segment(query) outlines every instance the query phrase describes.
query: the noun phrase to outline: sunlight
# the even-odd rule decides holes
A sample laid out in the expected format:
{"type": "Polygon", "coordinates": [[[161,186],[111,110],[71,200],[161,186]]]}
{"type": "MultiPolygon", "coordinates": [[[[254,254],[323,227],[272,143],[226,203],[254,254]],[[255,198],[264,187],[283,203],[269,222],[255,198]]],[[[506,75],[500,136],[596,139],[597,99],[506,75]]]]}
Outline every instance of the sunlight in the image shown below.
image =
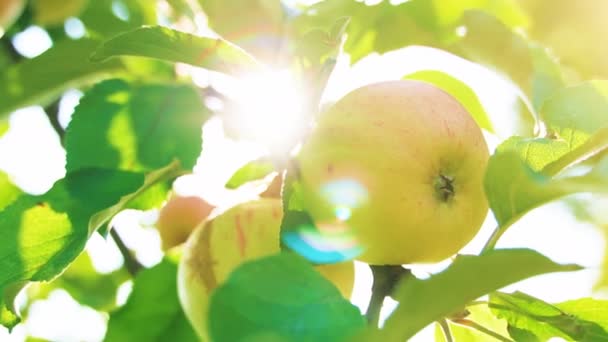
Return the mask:
{"type": "Polygon", "coordinates": [[[234,99],[233,108],[227,112],[226,125],[228,130],[236,133],[240,137],[259,143],[271,151],[276,151],[292,146],[302,132],[302,125],[305,103],[305,98],[303,90],[288,70],[271,70],[260,73],[245,76],[236,83],[231,95],[234,99]]]}

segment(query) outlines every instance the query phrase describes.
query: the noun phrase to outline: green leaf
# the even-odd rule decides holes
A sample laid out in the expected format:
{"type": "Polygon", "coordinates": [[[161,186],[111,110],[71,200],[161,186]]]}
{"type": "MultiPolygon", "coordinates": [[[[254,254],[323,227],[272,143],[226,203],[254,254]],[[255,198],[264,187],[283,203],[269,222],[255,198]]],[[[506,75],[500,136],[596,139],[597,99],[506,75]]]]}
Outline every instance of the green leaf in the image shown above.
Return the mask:
{"type": "Polygon", "coordinates": [[[581,298],[579,299],[571,300],[556,304],[554,305],[558,308],[580,319],[592,322],[602,327],[604,331],[608,331],[608,301],[592,298],[581,298]]]}
{"type": "Polygon", "coordinates": [[[109,38],[123,32],[131,30],[144,25],[151,25],[157,22],[156,8],[155,3],[148,0],[121,0],[117,6],[115,0],[89,0],[88,5],[82,12],[79,17],[84,24],[88,32],[93,36],[109,38]],[[127,16],[120,18],[115,14],[116,8],[126,9],[127,16]]]}
{"type": "Polygon", "coordinates": [[[143,185],[135,191],[122,197],[119,202],[114,205],[103,210],[99,211],[92,216],[89,221],[89,232],[92,233],[101,227],[122,210],[126,208],[135,208],[143,210],[153,208],[157,200],[146,198],[142,201],[141,196],[145,197],[149,195],[149,190],[156,191],[159,184],[163,185],[172,180],[182,173],[178,162],[173,162],[165,167],[146,174],[143,185]]]}
{"type": "Polygon", "coordinates": [[[158,169],[177,159],[185,169],[190,169],[194,166],[202,148],[202,126],[209,116],[196,90],[186,85],[137,85],[114,79],[102,82],[86,93],[76,108],[65,135],[65,143],[67,154],[67,171],[90,167],[143,171],[158,169]]]}
{"type": "Polygon", "coordinates": [[[490,159],[486,173],[484,185],[489,204],[501,229],[505,229],[530,210],[560,197],[570,194],[582,192],[608,192],[608,159],[605,159],[588,173],[580,176],[553,179],[543,173],[534,171],[515,151],[500,152],[500,148],[490,159]]]}
{"type": "Polygon", "coordinates": [[[434,321],[461,309],[471,301],[505,286],[530,277],[546,273],[579,270],[580,267],[573,265],[559,265],[535,251],[523,249],[507,249],[505,250],[493,250],[481,256],[458,256],[448,269],[425,280],[409,279],[398,285],[393,297],[402,304],[398,306],[385,323],[383,330],[377,332],[372,340],[385,341],[399,341],[406,340],[423,328],[434,321]]]}
{"type": "MultiPolygon", "coordinates": [[[[495,314],[507,320],[512,327],[532,333],[540,340],[544,341],[554,337],[559,337],[571,341],[603,341],[608,340],[608,331],[602,326],[594,322],[595,318],[600,318],[593,315],[588,319],[578,317],[576,313],[565,310],[557,305],[552,305],[539,299],[520,292],[510,294],[498,292],[490,295],[490,306],[495,314]]],[[[595,314],[608,310],[608,305],[606,301],[597,301],[587,298],[584,303],[589,306],[585,309],[589,314],[590,307],[595,314]]],[[[572,308],[581,310],[580,301],[574,301],[567,304],[572,308]]]]}
{"type": "Polygon", "coordinates": [[[211,38],[201,37],[159,26],[143,27],[116,36],[104,42],[91,56],[92,61],[99,62],[115,56],[137,56],[153,58],[174,62],[180,62],[217,71],[238,75],[258,67],[257,62],[243,50],[227,41],[220,38],[211,38]]]}
{"type": "Polygon", "coordinates": [[[348,38],[345,45],[345,50],[350,54],[352,63],[373,52],[382,53],[410,45],[424,45],[443,48],[448,48],[455,40],[459,39],[456,30],[460,23],[463,13],[470,9],[483,9],[497,16],[504,22],[508,23],[510,27],[525,24],[525,18],[515,3],[507,0],[495,1],[488,0],[470,1],[452,1],[447,5],[444,0],[415,0],[407,1],[398,5],[392,5],[388,0],[372,6],[368,6],[361,2],[349,0],[324,1],[312,6],[300,16],[296,20],[295,26],[303,33],[315,27],[326,27],[340,17],[351,17],[351,22],[347,30],[348,38]]]}
{"type": "Polygon", "coordinates": [[[22,191],[10,181],[8,175],[0,171],[0,212],[8,205],[18,198],[22,191]]]}
{"type": "Polygon", "coordinates": [[[496,153],[516,152],[520,157],[533,171],[538,172],[542,171],[546,166],[562,157],[570,151],[568,143],[560,139],[540,138],[525,138],[514,136],[506,140],[497,147],[496,153]]]}
{"type": "Polygon", "coordinates": [[[210,334],[215,341],[239,341],[245,338],[262,334],[272,334],[291,341],[342,341],[356,333],[365,327],[365,322],[358,309],[343,298],[337,288],[321,276],[308,262],[296,255],[286,253],[259,259],[243,264],[233,271],[226,282],[215,290],[210,299],[210,334]]]}
{"type": "Polygon", "coordinates": [[[21,321],[20,317],[17,315],[18,311],[14,304],[14,300],[20,291],[26,286],[26,282],[18,282],[0,289],[0,325],[7,327],[9,331],[21,321]]]}
{"type": "Polygon", "coordinates": [[[186,318],[178,299],[176,278],[177,274],[177,266],[173,261],[166,258],[159,264],[149,269],[142,270],[134,280],[133,290],[126,304],[116,311],[111,313],[106,336],[104,340],[108,342],[137,341],[166,341],[170,340],[184,342],[190,341],[195,342],[199,340],[186,318]]]}
{"type": "Polygon", "coordinates": [[[529,41],[521,35],[515,32],[496,17],[478,10],[471,10],[464,14],[462,23],[466,29],[466,33],[462,40],[456,44],[456,51],[463,56],[472,60],[492,67],[505,74],[531,99],[534,108],[537,112],[547,97],[565,84],[557,60],[542,47],[529,41]]]}
{"type": "MultiPolygon", "coordinates": [[[[598,159],[605,157],[605,153],[608,148],[608,127],[606,128],[601,128],[583,143],[563,155],[559,158],[546,165],[543,169],[543,173],[549,175],[556,175],[564,169],[582,162],[596,164],[598,159]]],[[[561,140],[563,144],[571,145],[561,140]]]]}
{"type": "Polygon", "coordinates": [[[79,40],[65,40],[57,43],[46,52],[32,59],[25,60],[0,71],[0,118],[19,108],[31,105],[44,105],[55,99],[65,90],[98,81],[124,69],[122,63],[117,60],[100,63],[93,63],[89,61],[89,56],[100,42],[92,39],[81,39],[79,40]]]}
{"type": "Polygon", "coordinates": [[[436,70],[424,70],[405,76],[405,79],[419,80],[437,86],[455,98],[462,104],[475,120],[480,127],[490,132],[494,132],[493,128],[488,115],[481,104],[477,96],[470,87],[460,80],[444,72],[436,70]]]}
{"type": "Polygon", "coordinates": [[[118,202],[121,197],[138,189],[143,184],[143,176],[135,173],[97,169],[83,169],[69,174],[63,179],[59,181],[45,194],[39,196],[23,195],[0,212],[0,270],[0,293],[5,293],[5,306],[12,307],[16,291],[9,296],[4,292],[18,284],[22,287],[29,281],[49,281],[62,272],[83,250],[89,235],[89,220],[93,214],[118,202]]]}
{"type": "Polygon", "coordinates": [[[270,161],[266,159],[260,159],[249,162],[237,170],[227,182],[225,185],[226,188],[231,189],[235,189],[244,184],[251,181],[258,180],[263,178],[275,170],[274,164],[270,161]]]}
{"type": "Polygon", "coordinates": [[[38,281],[49,280],[61,272],[83,249],[89,235],[88,226],[90,217],[98,211],[111,206],[119,201],[121,197],[138,189],[143,183],[143,175],[128,172],[97,169],[87,169],[71,173],[56,183],[46,194],[38,196],[23,195],[0,213],[0,267],[3,271],[0,275],[0,288],[12,282],[26,280],[38,281]]]}
{"type": "Polygon", "coordinates": [[[602,128],[608,127],[608,85],[608,81],[598,80],[594,80],[581,83],[574,86],[563,88],[552,95],[544,104],[541,111],[541,117],[547,126],[549,133],[553,134],[567,142],[571,148],[575,148],[581,145],[593,134],[602,128]]]}
{"type": "Polygon", "coordinates": [[[3,302],[4,301],[0,300],[0,325],[1,325],[9,329],[9,331],[17,325],[21,321],[19,317],[16,315],[10,310],[7,307],[3,302]]]}

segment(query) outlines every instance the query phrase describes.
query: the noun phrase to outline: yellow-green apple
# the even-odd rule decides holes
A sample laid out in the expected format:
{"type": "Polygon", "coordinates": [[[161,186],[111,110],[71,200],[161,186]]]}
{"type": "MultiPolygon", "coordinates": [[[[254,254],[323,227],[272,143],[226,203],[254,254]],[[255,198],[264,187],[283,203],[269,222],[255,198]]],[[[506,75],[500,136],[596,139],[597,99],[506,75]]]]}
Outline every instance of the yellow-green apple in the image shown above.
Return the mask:
{"type": "Polygon", "coordinates": [[[474,237],[489,211],[483,187],[483,179],[489,155],[488,149],[480,128],[458,101],[437,87],[418,81],[402,80],[375,83],[354,90],[338,101],[319,117],[316,127],[302,147],[297,158],[304,202],[318,227],[340,224],[346,227],[362,249],[359,260],[372,264],[401,264],[437,262],[454,254],[474,237]]]}
{"type": "Polygon", "coordinates": [[[188,237],[196,227],[200,223],[206,219],[214,208],[214,206],[210,204],[202,198],[195,196],[174,196],[168,200],[166,204],[161,208],[156,225],[161,239],[163,251],[181,244],[186,241],[188,237]]]}
{"type": "MultiPolygon", "coordinates": [[[[224,282],[233,270],[243,262],[270,255],[280,252],[280,226],[283,214],[281,200],[267,198],[239,204],[198,226],[186,242],[178,269],[178,293],[180,301],[186,315],[199,335],[204,341],[208,341],[207,325],[209,298],[215,288],[224,282]]],[[[352,261],[337,264],[317,266],[317,270],[333,283],[346,298],[350,297],[354,281],[354,263],[352,261]]]]}

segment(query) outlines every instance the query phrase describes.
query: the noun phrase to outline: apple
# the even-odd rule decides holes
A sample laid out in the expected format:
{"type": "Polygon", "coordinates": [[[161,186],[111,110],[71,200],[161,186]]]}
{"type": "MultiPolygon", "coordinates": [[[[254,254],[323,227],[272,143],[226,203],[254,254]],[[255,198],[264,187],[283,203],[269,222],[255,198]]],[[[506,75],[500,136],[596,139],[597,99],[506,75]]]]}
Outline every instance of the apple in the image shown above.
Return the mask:
{"type": "Polygon", "coordinates": [[[15,21],[19,16],[24,8],[25,2],[24,0],[4,0],[0,2],[0,37],[2,37],[4,33],[15,21]]]}
{"type": "Polygon", "coordinates": [[[161,238],[163,250],[167,250],[185,242],[197,225],[206,219],[214,208],[214,206],[210,204],[202,198],[194,196],[174,196],[161,208],[156,225],[161,238]]]}
{"type": "MultiPolygon", "coordinates": [[[[208,341],[207,328],[207,312],[211,293],[218,285],[222,284],[236,267],[244,262],[280,252],[280,226],[282,218],[282,205],[280,200],[267,198],[238,204],[212,219],[200,224],[188,239],[184,247],[178,270],[178,297],[186,315],[199,335],[204,341],[208,341]]],[[[354,280],[354,263],[351,261],[337,264],[317,266],[317,270],[336,285],[336,286],[347,299],[351,296],[354,280]]]]}
{"type": "Polygon", "coordinates": [[[480,128],[459,102],[437,87],[418,81],[401,80],[375,83],[356,89],[342,98],[321,115],[314,130],[303,145],[297,158],[304,202],[318,228],[341,223],[363,250],[358,260],[377,265],[390,265],[438,262],[456,253],[477,233],[488,212],[488,206],[482,183],[489,155],[488,149],[480,128]]]}

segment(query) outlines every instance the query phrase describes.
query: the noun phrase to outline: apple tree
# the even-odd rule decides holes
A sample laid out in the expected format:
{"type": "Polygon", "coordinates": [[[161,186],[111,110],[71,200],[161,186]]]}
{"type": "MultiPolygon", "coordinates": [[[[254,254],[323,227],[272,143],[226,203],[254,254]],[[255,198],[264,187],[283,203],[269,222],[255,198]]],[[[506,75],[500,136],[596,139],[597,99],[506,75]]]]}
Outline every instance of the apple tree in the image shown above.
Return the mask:
{"type": "MultiPolygon", "coordinates": [[[[519,281],[559,271],[569,276],[586,268],[573,261],[557,262],[533,248],[501,248],[501,239],[531,211],[556,200],[578,221],[590,223],[605,235],[608,183],[608,47],[603,43],[608,30],[604,22],[608,4],[602,0],[444,0],[366,1],[344,0],[5,0],[0,3],[0,143],[15,130],[13,118],[28,108],[41,110],[64,156],[62,173],[42,192],[27,190],[27,179],[7,170],[0,171],[0,324],[9,331],[27,323],[33,305],[62,289],[77,302],[103,315],[106,341],[405,341],[428,329],[437,341],[608,341],[608,302],[598,297],[608,284],[607,263],[595,285],[599,295],[553,302],[517,289],[519,281]],[[413,48],[424,52],[422,59],[438,53],[455,65],[483,71],[483,89],[453,67],[416,67],[399,60],[372,72],[392,74],[384,79],[371,77],[356,87],[340,71],[413,48]],[[159,237],[157,262],[145,264],[116,228],[119,216],[160,213],[150,229],[159,237]],[[123,259],[121,266],[110,272],[97,271],[89,245],[94,238],[115,244],[123,259]],[[230,201],[213,201],[179,193],[180,181],[237,195],[230,201]],[[353,290],[363,278],[354,276],[364,267],[371,272],[371,291],[365,292],[367,307],[355,306],[353,290]],[[219,166],[227,177],[212,184],[185,182],[219,166]],[[76,90],[82,96],[67,119],[61,111],[65,98],[76,90]],[[444,269],[421,278],[418,266],[441,261],[444,269]],[[498,114],[496,102],[506,88],[513,103],[498,114]],[[32,30],[43,33],[49,47],[37,52],[45,39],[25,39],[32,30]],[[350,88],[335,99],[328,100],[335,84],[350,88]],[[125,283],[133,284],[126,301],[116,300],[125,283]],[[211,135],[219,134],[234,147],[223,149],[211,135]],[[463,248],[480,236],[484,242],[474,251],[463,248]],[[211,164],[204,156],[214,149],[221,157],[211,164]],[[490,224],[496,227],[486,237],[479,229],[490,224]],[[391,312],[386,311],[387,298],[397,303],[391,312]],[[257,157],[241,161],[252,147],[257,157]]],[[[43,165],[35,173],[49,172],[43,165]]],[[[21,146],[11,146],[19,156],[21,146]]]]}

